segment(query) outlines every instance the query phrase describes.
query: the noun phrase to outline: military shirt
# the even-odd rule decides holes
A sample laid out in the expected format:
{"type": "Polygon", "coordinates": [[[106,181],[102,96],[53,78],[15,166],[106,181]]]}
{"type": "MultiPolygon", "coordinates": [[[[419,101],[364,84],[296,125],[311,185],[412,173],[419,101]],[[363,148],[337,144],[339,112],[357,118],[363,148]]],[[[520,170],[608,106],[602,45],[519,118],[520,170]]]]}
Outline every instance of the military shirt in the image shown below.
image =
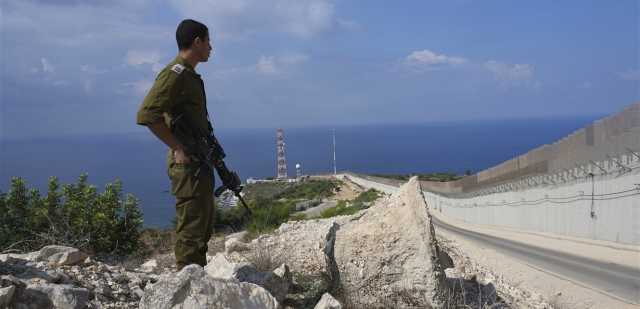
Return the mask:
{"type": "MultiPolygon", "coordinates": [[[[137,113],[136,122],[140,125],[149,125],[159,121],[164,121],[169,128],[172,118],[182,113],[186,113],[189,119],[195,123],[191,124],[207,132],[211,130],[206,107],[206,97],[204,88],[204,84],[199,74],[197,74],[192,66],[179,56],[178,56],[161,71],[160,71],[153,85],[144,99],[137,113]]],[[[194,138],[186,136],[175,136],[180,141],[187,144],[191,143],[194,138]]],[[[173,160],[173,153],[169,150],[169,165],[173,160]]]]}

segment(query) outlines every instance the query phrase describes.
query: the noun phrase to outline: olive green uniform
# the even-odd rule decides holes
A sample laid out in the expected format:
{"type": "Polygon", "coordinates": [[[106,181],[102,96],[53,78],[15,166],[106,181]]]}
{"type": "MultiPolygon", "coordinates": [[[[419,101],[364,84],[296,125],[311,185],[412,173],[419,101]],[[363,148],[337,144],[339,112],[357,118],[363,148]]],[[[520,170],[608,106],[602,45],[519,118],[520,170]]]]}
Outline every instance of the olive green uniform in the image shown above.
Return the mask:
{"type": "MultiPolygon", "coordinates": [[[[168,155],[168,174],[171,181],[171,192],[176,198],[176,217],[177,221],[176,230],[177,237],[175,248],[176,262],[178,269],[190,264],[197,264],[204,266],[206,262],[207,245],[213,230],[214,203],[213,196],[213,175],[204,168],[196,175],[196,171],[200,166],[199,162],[192,161],[187,164],[176,163],[170,148],[168,155]]],[[[164,121],[170,127],[171,119],[181,113],[186,113],[191,120],[195,122],[190,125],[211,131],[206,108],[206,100],[203,81],[193,68],[178,56],[160,72],[144,100],[137,114],[137,123],[141,125],[149,125],[158,121],[164,121]]],[[[194,142],[193,137],[189,136],[176,136],[180,142],[187,145],[194,142]]]]}

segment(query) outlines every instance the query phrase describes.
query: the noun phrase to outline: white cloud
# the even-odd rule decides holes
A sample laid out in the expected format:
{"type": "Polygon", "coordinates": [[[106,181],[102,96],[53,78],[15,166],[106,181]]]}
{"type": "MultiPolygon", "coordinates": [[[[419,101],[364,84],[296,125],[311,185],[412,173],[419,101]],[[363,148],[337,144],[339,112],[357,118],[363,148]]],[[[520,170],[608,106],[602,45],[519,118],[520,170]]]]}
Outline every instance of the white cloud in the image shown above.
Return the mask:
{"type": "Polygon", "coordinates": [[[334,15],[334,6],[332,0],[203,0],[171,0],[172,5],[185,17],[196,19],[208,25],[218,38],[234,38],[243,37],[259,32],[284,32],[300,38],[309,38],[330,28],[336,23],[334,15]]]}
{"type": "Polygon", "coordinates": [[[534,66],[527,64],[509,64],[491,60],[484,63],[484,67],[494,75],[498,79],[505,82],[514,82],[530,80],[533,76],[534,72],[534,66]]]}
{"type": "Polygon", "coordinates": [[[153,72],[158,72],[163,68],[162,64],[160,64],[161,56],[160,52],[156,51],[147,51],[135,50],[131,50],[127,52],[126,59],[126,63],[132,66],[137,66],[145,64],[150,64],[153,72]]]}
{"type": "Polygon", "coordinates": [[[256,65],[256,68],[258,72],[265,74],[274,74],[278,73],[275,62],[274,57],[271,57],[261,56],[256,65]]]}
{"type": "Polygon", "coordinates": [[[445,54],[438,54],[430,50],[427,49],[419,51],[415,51],[408,55],[405,60],[407,64],[416,67],[426,67],[442,65],[459,65],[464,63],[467,61],[465,58],[443,55],[445,54]]]}
{"type": "Polygon", "coordinates": [[[153,41],[161,40],[170,29],[166,27],[161,27],[145,24],[140,16],[148,12],[151,1],[145,0],[135,1],[116,0],[112,1],[80,1],[71,4],[59,1],[8,1],[2,11],[2,19],[3,35],[9,34],[11,38],[30,37],[33,42],[49,47],[74,47],[102,49],[116,43],[143,44],[153,41]]]}
{"type": "Polygon", "coordinates": [[[40,59],[42,68],[42,72],[47,73],[51,73],[55,72],[55,68],[54,67],[46,58],[43,57],[40,59]]]}
{"type": "Polygon", "coordinates": [[[278,74],[290,69],[295,66],[307,61],[309,57],[307,55],[299,53],[287,53],[277,56],[266,56],[262,55],[255,66],[257,72],[264,74],[278,74]]]}
{"type": "Polygon", "coordinates": [[[618,73],[619,78],[626,80],[636,81],[640,80],[640,70],[626,70],[628,71],[618,73]]]}

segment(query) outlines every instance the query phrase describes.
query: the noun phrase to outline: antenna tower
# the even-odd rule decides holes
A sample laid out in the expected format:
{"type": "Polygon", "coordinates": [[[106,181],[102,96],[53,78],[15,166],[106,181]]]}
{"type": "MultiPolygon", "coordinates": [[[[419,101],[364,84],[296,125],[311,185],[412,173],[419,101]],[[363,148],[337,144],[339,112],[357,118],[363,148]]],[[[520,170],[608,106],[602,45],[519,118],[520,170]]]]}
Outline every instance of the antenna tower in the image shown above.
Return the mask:
{"type": "Polygon", "coordinates": [[[335,133],[335,129],[333,129],[333,163],[334,175],[338,174],[337,173],[336,156],[336,148],[335,133]]]}
{"type": "Polygon", "coordinates": [[[277,154],[277,179],[285,179],[288,177],[287,172],[286,160],[285,155],[285,149],[284,136],[283,129],[277,129],[277,138],[276,142],[277,154]]]}

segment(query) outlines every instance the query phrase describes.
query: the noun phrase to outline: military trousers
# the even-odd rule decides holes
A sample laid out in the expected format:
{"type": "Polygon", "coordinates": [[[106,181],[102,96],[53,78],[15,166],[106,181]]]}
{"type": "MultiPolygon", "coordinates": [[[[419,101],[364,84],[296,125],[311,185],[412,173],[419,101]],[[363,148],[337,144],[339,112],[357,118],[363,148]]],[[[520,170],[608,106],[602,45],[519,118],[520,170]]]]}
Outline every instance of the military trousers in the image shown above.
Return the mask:
{"type": "Polygon", "coordinates": [[[171,183],[171,191],[176,199],[176,241],[174,249],[178,271],[188,264],[198,264],[202,266],[206,265],[206,254],[208,250],[207,244],[212,234],[214,219],[213,176],[206,167],[202,167],[199,173],[196,173],[200,165],[194,161],[187,164],[173,163],[169,164],[168,172],[171,183]]]}

